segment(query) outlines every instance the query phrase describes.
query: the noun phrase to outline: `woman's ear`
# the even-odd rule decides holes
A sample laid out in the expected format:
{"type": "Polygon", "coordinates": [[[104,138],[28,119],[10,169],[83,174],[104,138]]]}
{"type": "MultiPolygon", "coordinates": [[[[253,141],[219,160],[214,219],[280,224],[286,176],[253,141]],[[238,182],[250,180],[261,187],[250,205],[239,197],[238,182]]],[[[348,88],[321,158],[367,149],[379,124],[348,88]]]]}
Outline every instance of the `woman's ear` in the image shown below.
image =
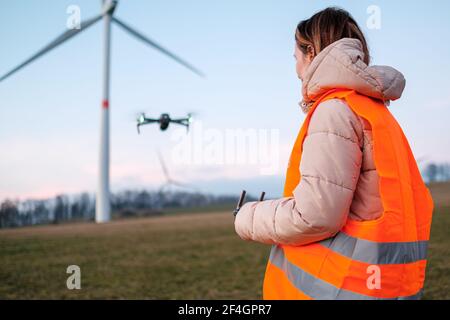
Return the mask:
{"type": "Polygon", "coordinates": [[[308,45],[307,48],[307,58],[310,63],[314,58],[315,56],[315,49],[310,45],[308,45]]]}

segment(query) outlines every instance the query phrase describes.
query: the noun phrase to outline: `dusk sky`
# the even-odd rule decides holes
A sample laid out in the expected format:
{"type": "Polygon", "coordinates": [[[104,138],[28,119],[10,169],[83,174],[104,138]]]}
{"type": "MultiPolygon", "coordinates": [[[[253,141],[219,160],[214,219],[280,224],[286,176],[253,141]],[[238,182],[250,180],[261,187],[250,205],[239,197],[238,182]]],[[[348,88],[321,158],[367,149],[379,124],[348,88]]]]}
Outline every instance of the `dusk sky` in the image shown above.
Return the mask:
{"type": "MultiPolygon", "coordinates": [[[[111,110],[111,186],[113,191],[129,188],[159,188],[165,181],[155,150],[160,148],[173,179],[193,184],[202,191],[218,193],[237,193],[243,188],[256,195],[265,190],[270,198],[281,196],[284,175],[291,147],[304,118],[298,104],[301,99],[301,84],[295,73],[294,46],[294,30],[299,21],[328,6],[337,5],[349,11],[359,23],[368,40],[373,64],[393,66],[405,75],[406,87],[401,99],[391,103],[390,109],[404,130],[416,158],[423,158],[422,166],[431,161],[441,162],[450,161],[450,40],[450,1],[168,1],[120,0],[114,15],[190,62],[206,74],[205,79],[200,77],[112,25],[111,110]],[[142,111],[154,118],[167,111],[172,117],[183,117],[189,112],[195,112],[194,124],[188,136],[184,128],[173,126],[163,133],[155,125],[143,127],[139,136],[136,131],[135,116],[142,111]],[[248,129],[256,135],[257,147],[253,144],[244,148],[245,155],[235,148],[225,147],[229,135],[248,129]],[[180,142],[180,136],[196,144],[197,161],[181,159],[177,152],[190,142],[180,142]],[[370,15],[366,9],[372,5],[378,6],[381,14],[380,29],[369,29],[366,23],[370,15]],[[269,163],[263,163],[264,145],[268,144],[269,163]],[[225,159],[233,151],[239,153],[244,159],[225,159]]],[[[61,193],[95,192],[97,184],[102,76],[102,30],[104,25],[100,22],[0,83],[0,198],[46,198],[61,193]]],[[[73,4],[80,8],[82,21],[100,13],[100,1],[83,0],[0,0],[0,76],[18,64],[66,30],[67,8],[73,4]]]]}

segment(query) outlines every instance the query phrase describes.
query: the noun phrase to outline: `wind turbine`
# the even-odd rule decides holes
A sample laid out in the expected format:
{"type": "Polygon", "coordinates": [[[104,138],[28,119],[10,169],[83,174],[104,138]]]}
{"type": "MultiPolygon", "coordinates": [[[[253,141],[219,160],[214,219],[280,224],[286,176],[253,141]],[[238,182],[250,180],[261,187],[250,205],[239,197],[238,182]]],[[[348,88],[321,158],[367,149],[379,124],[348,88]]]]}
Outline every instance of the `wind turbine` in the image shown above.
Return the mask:
{"type": "Polygon", "coordinates": [[[197,190],[196,188],[188,184],[183,183],[178,181],[171,178],[168,171],[163,158],[159,150],[157,148],[157,153],[160,164],[162,168],[163,173],[166,179],[166,180],[165,184],[161,187],[160,191],[162,191],[166,185],[167,186],[174,185],[182,188],[191,189],[195,191],[197,190]]]}
{"type": "Polygon", "coordinates": [[[103,18],[104,30],[103,39],[104,43],[103,56],[103,99],[101,105],[100,140],[99,169],[99,176],[96,203],[96,222],[100,223],[109,221],[111,217],[109,175],[109,146],[110,142],[109,125],[110,90],[109,86],[110,82],[110,43],[111,39],[110,32],[112,22],[133,36],[169,57],[198,75],[203,77],[203,73],[176,55],[149,38],[145,36],[114,16],[113,17],[118,1],[114,0],[102,0],[102,12],[98,15],[82,22],[79,29],[70,29],[64,32],[32,56],[2,76],[0,78],[0,82],[4,80],[27,65],[88,28],[103,18]]]}

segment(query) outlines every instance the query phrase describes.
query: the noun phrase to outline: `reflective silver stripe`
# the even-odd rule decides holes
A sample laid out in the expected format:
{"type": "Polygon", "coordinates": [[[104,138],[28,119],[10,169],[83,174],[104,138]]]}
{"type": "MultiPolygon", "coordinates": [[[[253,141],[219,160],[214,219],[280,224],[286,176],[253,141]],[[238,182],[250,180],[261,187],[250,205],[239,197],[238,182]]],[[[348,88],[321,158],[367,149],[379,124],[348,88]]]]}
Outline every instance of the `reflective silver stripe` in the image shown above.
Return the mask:
{"type": "Polygon", "coordinates": [[[415,294],[410,296],[393,298],[379,298],[365,295],[350,291],[346,289],[339,288],[323,280],[313,276],[290,262],[286,259],[282,248],[273,244],[270,255],[270,262],[274,265],[282,270],[293,285],[302,292],[313,299],[328,300],[410,300],[416,300],[421,298],[422,294],[422,290],[415,294]]]}
{"type": "Polygon", "coordinates": [[[376,242],[353,237],[343,232],[339,232],[335,237],[318,242],[333,251],[354,260],[370,264],[401,264],[414,262],[426,259],[427,251],[428,241],[398,242],[376,242]]]}

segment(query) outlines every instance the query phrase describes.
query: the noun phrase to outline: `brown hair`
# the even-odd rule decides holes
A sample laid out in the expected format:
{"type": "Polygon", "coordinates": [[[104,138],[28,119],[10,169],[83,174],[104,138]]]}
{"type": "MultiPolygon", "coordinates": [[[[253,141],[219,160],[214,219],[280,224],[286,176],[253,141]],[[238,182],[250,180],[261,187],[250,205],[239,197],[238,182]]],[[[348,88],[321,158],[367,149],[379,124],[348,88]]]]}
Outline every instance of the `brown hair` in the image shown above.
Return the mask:
{"type": "Polygon", "coordinates": [[[356,22],[350,14],[350,13],[345,10],[335,7],[329,7],[315,14],[309,19],[301,21],[297,26],[295,34],[295,39],[298,47],[305,55],[308,51],[308,46],[311,46],[314,50],[314,55],[316,55],[326,47],[331,44],[343,38],[354,38],[360,40],[362,44],[364,55],[364,61],[368,66],[370,59],[369,51],[364,35],[356,22]]]}

